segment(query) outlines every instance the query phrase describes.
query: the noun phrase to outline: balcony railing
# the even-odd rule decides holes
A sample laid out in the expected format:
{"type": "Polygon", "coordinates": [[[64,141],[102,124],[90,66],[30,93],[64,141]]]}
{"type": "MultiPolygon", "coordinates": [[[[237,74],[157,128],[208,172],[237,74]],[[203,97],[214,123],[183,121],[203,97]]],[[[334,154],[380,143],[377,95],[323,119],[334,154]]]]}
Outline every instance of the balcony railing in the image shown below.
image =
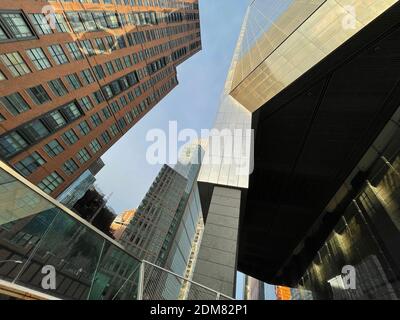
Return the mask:
{"type": "Polygon", "coordinates": [[[142,263],[128,252],[124,247],[91,225],[83,219],[32,184],[0,160],[0,291],[17,292],[21,295],[21,288],[26,288],[26,293],[31,296],[35,291],[38,297],[49,297],[57,299],[92,300],[178,299],[206,299],[229,298],[171,272],[146,262],[142,263]],[[163,290],[169,294],[157,294],[156,290],[162,283],[165,279],[163,290]],[[158,279],[157,287],[152,283],[158,279]]]}
{"type": "Polygon", "coordinates": [[[234,299],[194,281],[191,280],[147,261],[143,261],[140,269],[139,284],[140,282],[138,295],[139,299],[148,300],[234,300],[234,299]]]}

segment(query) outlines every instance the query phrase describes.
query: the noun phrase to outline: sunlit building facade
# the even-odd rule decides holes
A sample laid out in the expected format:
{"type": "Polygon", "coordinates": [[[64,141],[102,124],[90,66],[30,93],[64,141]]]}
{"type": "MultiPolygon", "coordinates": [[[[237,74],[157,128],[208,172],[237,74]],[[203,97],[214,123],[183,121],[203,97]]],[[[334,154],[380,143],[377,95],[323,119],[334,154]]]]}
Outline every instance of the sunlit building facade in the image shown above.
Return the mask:
{"type": "Polygon", "coordinates": [[[94,163],[118,140],[178,84],[176,67],[201,49],[199,12],[197,0],[133,0],[63,1],[3,0],[0,4],[0,157],[48,194],[57,197],[76,179],[94,163]]]}
{"type": "Polygon", "coordinates": [[[290,288],[290,296],[320,299],[398,299],[400,267],[397,248],[400,244],[398,179],[399,129],[400,100],[396,98],[400,78],[397,43],[400,38],[400,31],[395,22],[400,16],[400,3],[394,0],[349,0],[337,1],[255,0],[250,3],[239,37],[214,128],[233,130],[232,136],[247,142],[240,154],[247,158],[222,156],[211,147],[204,156],[221,160],[202,166],[198,181],[205,220],[204,241],[208,243],[209,262],[199,267],[203,282],[216,290],[234,292],[236,270],[271,284],[290,288]],[[247,167],[247,175],[237,168],[241,166],[247,167]],[[253,129],[252,133],[242,129],[253,129]]]}

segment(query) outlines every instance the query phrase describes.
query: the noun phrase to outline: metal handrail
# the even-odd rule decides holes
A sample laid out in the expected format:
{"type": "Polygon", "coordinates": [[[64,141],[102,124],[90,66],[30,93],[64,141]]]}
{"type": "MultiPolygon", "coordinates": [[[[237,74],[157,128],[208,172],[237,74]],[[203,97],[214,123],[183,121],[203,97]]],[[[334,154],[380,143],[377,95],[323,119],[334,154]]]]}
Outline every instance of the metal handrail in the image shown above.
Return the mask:
{"type": "MultiPolygon", "coordinates": [[[[142,260],[142,265],[147,264],[174,276],[183,280],[207,290],[216,294],[217,299],[222,296],[223,297],[229,300],[235,300],[235,299],[215,290],[199,283],[182,276],[162,267],[159,266],[155,264],[145,260],[142,260]]],[[[142,298],[137,300],[141,300],[143,297],[143,291],[144,271],[144,267],[143,267],[139,277],[139,288],[138,297],[142,298]]]]}
{"type": "Polygon", "coordinates": [[[133,258],[139,260],[134,256],[120,243],[95,227],[87,221],[78,215],[70,209],[43,191],[38,187],[32,183],[4,162],[0,160],[0,169],[2,169],[9,174],[18,181],[36,193],[56,207],[57,207],[76,220],[82,224],[86,227],[90,229],[100,236],[120,249],[133,258]]]}

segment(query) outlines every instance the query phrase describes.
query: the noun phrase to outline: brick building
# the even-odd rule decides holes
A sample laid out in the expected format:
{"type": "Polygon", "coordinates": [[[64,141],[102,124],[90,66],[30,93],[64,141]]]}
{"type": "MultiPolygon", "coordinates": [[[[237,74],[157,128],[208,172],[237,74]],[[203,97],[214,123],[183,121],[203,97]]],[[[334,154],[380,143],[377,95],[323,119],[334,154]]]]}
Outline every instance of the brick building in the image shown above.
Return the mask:
{"type": "Polygon", "coordinates": [[[137,122],[178,84],[176,66],[201,49],[199,13],[197,0],[60,0],[56,1],[24,0],[1,0],[0,5],[0,159],[7,162],[44,191],[56,197],[86,170],[137,122]]]}

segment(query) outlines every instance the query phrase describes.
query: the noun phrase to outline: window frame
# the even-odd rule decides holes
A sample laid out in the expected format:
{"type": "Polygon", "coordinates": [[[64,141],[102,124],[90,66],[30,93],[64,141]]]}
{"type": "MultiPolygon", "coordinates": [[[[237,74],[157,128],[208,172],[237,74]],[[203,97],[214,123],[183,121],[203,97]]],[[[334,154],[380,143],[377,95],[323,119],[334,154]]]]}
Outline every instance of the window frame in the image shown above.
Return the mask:
{"type": "Polygon", "coordinates": [[[30,21],[23,11],[19,10],[3,10],[0,14],[0,26],[3,31],[3,33],[9,38],[5,39],[0,39],[0,43],[4,42],[21,41],[37,39],[39,38],[35,30],[30,21]],[[19,38],[14,36],[14,33],[8,23],[3,17],[2,14],[18,14],[21,16],[29,30],[31,31],[32,35],[32,36],[21,37],[19,38]]]}

